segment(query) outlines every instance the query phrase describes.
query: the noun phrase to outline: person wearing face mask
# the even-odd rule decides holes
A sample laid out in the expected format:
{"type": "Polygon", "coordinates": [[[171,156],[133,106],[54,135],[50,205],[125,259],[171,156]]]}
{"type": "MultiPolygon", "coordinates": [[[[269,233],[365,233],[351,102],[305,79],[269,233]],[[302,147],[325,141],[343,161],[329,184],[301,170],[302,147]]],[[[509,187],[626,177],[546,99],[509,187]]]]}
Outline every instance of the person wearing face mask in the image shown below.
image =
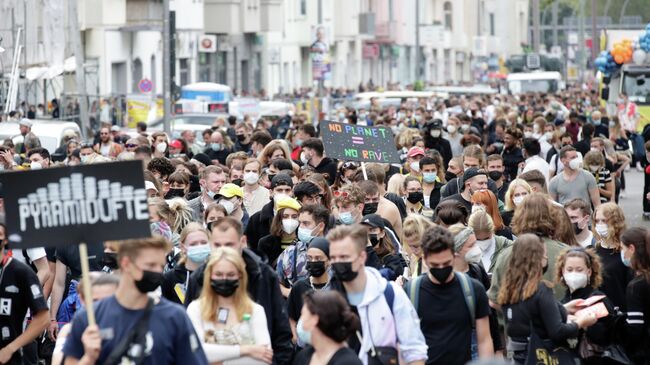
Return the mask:
{"type": "Polygon", "coordinates": [[[614,305],[625,311],[626,307],[625,293],[625,289],[633,277],[633,272],[620,260],[621,242],[621,236],[626,228],[626,222],[624,212],[617,204],[609,202],[601,205],[595,209],[593,223],[593,233],[596,241],[595,248],[602,264],[603,280],[600,290],[604,292],[614,305]]]}
{"type": "Polygon", "coordinates": [[[169,189],[165,195],[165,200],[170,200],[174,198],[180,198],[184,199],[187,194],[189,190],[190,184],[190,177],[186,172],[182,171],[177,171],[168,176],[167,182],[169,185],[169,189]]]}
{"type": "Polygon", "coordinates": [[[293,198],[286,196],[282,196],[275,199],[276,213],[271,224],[269,235],[261,238],[257,246],[258,250],[268,261],[272,267],[276,267],[278,258],[283,251],[289,247],[298,243],[297,232],[300,223],[298,219],[301,206],[299,202],[293,198]]]}
{"type": "Polygon", "coordinates": [[[518,206],[521,205],[524,200],[528,195],[532,194],[532,189],[526,181],[522,179],[516,179],[511,181],[505,196],[505,211],[501,214],[505,225],[510,226],[510,224],[518,206]]]}
{"type": "MultiPolygon", "coordinates": [[[[244,288],[254,302],[260,304],[264,309],[266,316],[267,327],[270,335],[274,362],[278,364],[289,364],[294,353],[291,344],[291,331],[286,312],[286,304],[283,300],[277,276],[272,267],[264,262],[266,261],[248,248],[247,238],[244,234],[241,222],[231,217],[224,217],[211,224],[210,243],[214,250],[221,247],[229,247],[235,249],[243,260],[245,265],[245,270],[249,279],[247,284],[244,288]]],[[[209,276],[207,280],[205,268],[208,264],[203,264],[191,274],[186,295],[185,306],[197,299],[204,290],[211,290],[209,276]]]]}
{"type": "Polygon", "coordinates": [[[188,201],[188,206],[193,212],[193,221],[201,221],[205,208],[215,201],[216,195],[224,185],[226,182],[227,176],[225,172],[221,167],[215,166],[208,166],[199,174],[199,184],[201,188],[201,195],[193,199],[188,201]]]}
{"type": "Polygon", "coordinates": [[[232,152],[231,147],[232,143],[227,136],[226,133],[220,130],[215,130],[211,135],[209,141],[206,141],[206,149],[202,152],[209,157],[211,161],[215,162],[216,160],[219,164],[225,165],[227,156],[232,152]]]}
{"type": "Polygon", "coordinates": [[[351,225],[360,222],[362,217],[365,204],[365,195],[356,183],[342,187],[339,191],[334,192],[334,203],[338,212],[338,216],[337,225],[351,225]]]}
{"type": "Polygon", "coordinates": [[[270,196],[268,190],[259,184],[261,169],[261,164],[257,159],[249,158],[244,165],[243,175],[244,187],[243,185],[244,195],[244,206],[248,214],[252,215],[260,211],[268,201],[270,196]]]}
{"type": "MultiPolygon", "coordinates": [[[[578,337],[580,330],[593,326],[597,321],[596,315],[592,313],[576,315],[576,300],[563,305],[554,298],[552,291],[543,280],[545,269],[550,262],[544,243],[540,238],[533,234],[521,234],[513,245],[512,254],[507,263],[505,275],[498,295],[497,302],[505,316],[506,322],[506,332],[508,339],[508,350],[513,353],[513,359],[516,364],[525,364],[527,360],[527,350],[532,333],[553,347],[568,347],[566,341],[578,337]],[[574,315],[571,319],[568,315],[574,315]]],[[[536,351],[537,347],[531,347],[531,350],[536,351]]],[[[534,346],[540,344],[530,343],[534,346]]]]}
{"type": "Polygon", "coordinates": [[[563,171],[551,179],[549,186],[549,194],[552,199],[563,204],[573,199],[578,198],[591,202],[594,207],[600,206],[600,196],[596,180],[592,174],[586,171],[581,168],[582,160],[575,148],[571,146],[566,146],[561,149],[559,154],[560,160],[565,167],[563,171]]]}
{"type": "Polygon", "coordinates": [[[363,217],[360,223],[368,227],[368,233],[369,247],[372,247],[379,260],[379,265],[377,267],[382,275],[388,280],[392,281],[402,274],[407,266],[406,262],[400,252],[400,245],[391,239],[392,235],[389,235],[388,230],[382,217],[376,214],[370,214],[363,217]]]}
{"type": "Polygon", "coordinates": [[[327,176],[328,185],[333,185],[336,180],[338,169],[336,160],[324,156],[324,150],[323,141],[319,138],[310,138],[303,142],[301,156],[300,154],[300,159],[303,165],[308,165],[314,168],[316,172],[327,176]]]}
{"type": "Polygon", "coordinates": [[[600,197],[600,202],[603,203],[614,200],[615,192],[615,183],[610,170],[606,167],[605,158],[600,151],[589,151],[584,158],[584,166],[594,177],[597,183],[600,197]]]}
{"type": "Polygon", "coordinates": [[[298,342],[299,346],[304,347],[305,343],[298,341],[296,330],[296,326],[299,319],[305,294],[315,291],[327,291],[331,289],[330,284],[329,241],[322,237],[314,237],[310,242],[306,254],[307,258],[306,267],[309,275],[295,282],[287,299],[287,309],[293,334],[294,342],[298,342]]]}
{"type": "Polygon", "coordinates": [[[505,168],[503,162],[503,157],[498,154],[492,154],[487,157],[487,165],[488,175],[490,179],[495,182],[497,190],[497,196],[500,201],[505,201],[505,196],[510,184],[506,179],[504,175],[505,168]]]}
{"type": "Polygon", "coordinates": [[[363,364],[352,350],[346,346],[346,339],[361,329],[359,318],[350,308],[341,294],[333,291],[322,291],[308,294],[305,298],[305,305],[301,308],[298,337],[310,346],[298,353],[292,364],[296,365],[359,365],[363,364]]]}
{"type": "Polygon", "coordinates": [[[455,200],[462,204],[466,207],[468,212],[472,211],[471,197],[475,192],[488,189],[488,180],[487,171],[475,167],[471,167],[465,171],[462,180],[463,188],[462,192],[450,196],[442,200],[455,200]]]}
{"type": "Polygon", "coordinates": [[[577,240],[582,248],[595,247],[597,242],[594,235],[590,229],[591,213],[592,213],[590,204],[580,199],[574,199],[566,203],[564,207],[574,227],[574,232],[577,240]]]}
{"type": "MultiPolygon", "coordinates": [[[[593,250],[580,247],[574,247],[563,252],[558,258],[556,277],[555,283],[566,288],[566,296],[559,302],[566,304],[576,300],[585,300],[594,296],[605,296],[599,302],[604,303],[609,315],[599,319],[595,324],[587,329],[580,340],[589,344],[606,348],[614,342],[616,330],[614,321],[616,310],[604,293],[598,290],[602,281],[600,260],[593,250]]],[[[589,365],[597,365],[611,363],[604,358],[597,355],[582,359],[582,364],[589,365]]]]}
{"type": "Polygon", "coordinates": [[[27,153],[27,158],[30,162],[30,170],[36,170],[50,167],[50,154],[46,149],[42,148],[38,148],[32,149],[27,153]]]}
{"type": "Polygon", "coordinates": [[[181,233],[180,238],[180,258],[174,268],[164,274],[161,289],[162,296],[171,301],[180,304],[184,304],[185,300],[185,295],[191,273],[195,271],[200,265],[207,261],[212,249],[209,243],[209,233],[200,223],[192,222],[185,227],[181,233]]]}
{"type": "Polygon", "coordinates": [[[316,205],[308,205],[300,208],[298,219],[299,223],[297,234],[298,239],[295,244],[288,247],[278,256],[276,271],[278,275],[283,295],[287,297],[297,281],[309,277],[309,272],[307,262],[307,253],[310,242],[316,238],[324,236],[330,215],[328,210],[322,206],[316,205]]]}
{"type": "Polygon", "coordinates": [[[629,283],[626,289],[627,317],[625,331],[628,353],[635,364],[648,364],[650,357],[650,313],[650,305],[648,301],[648,296],[650,292],[650,233],[646,227],[634,227],[625,231],[622,236],[622,244],[620,254],[621,261],[627,266],[631,267],[637,274],[633,280],[629,283]]]}
{"type": "Polygon", "coordinates": [[[411,147],[407,153],[406,168],[408,172],[407,176],[411,176],[416,178],[420,181],[422,178],[422,171],[421,173],[419,162],[425,155],[424,149],[417,147],[411,147]]]}
{"type": "Polygon", "coordinates": [[[453,156],[450,142],[444,138],[443,133],[443,124],[441,119],[435,119],[427,125],[424,130],[425,130],[424,141],[426,149],[434,149],[438,151],[443,158],[444,164],[446,167],[453,156]]]}
{"type": "Polygon", "coordinates": [[[156,132],[151,135],[152,141],[152,153],[154,158],[160,158],[168,156],[168,150],[167,135],[163,132],[156,132]]]}
{"type": "Polygon", "coordinates": [[[245,263],[236,250],[228,247],[224,247],[215,250],[205,268],[204,281],[205,288],[198,299],[189,304],[187,313],[196,332],[209,363],[238,364],[270,364],[273,359],[273,352],[269,333],[266,323],[266,315],[263,307],[252,300],[246,290],[249,279],[246,270],[245,263]]]}
{"type": "Polygon", "coordinates": [[[145,365],[186,363],[199,364],[209,364],[201,346],[196,346],[200,341],[185,311],[180,307],[163,298],[156,300],[147,295],[158,288],[162,282],[165,257],[170,248],[169,242],[160,237],[147,238],[123,241],[119,246],[118,258],[121,271],[119,284],[115,295],[98,302],[94,309],[97,324],[89,326],[85,309],[81,309],[74,319],[70,333],[62,350],[67,363],[106,363],[109,357],[114,358],[118,361],[137,361],[145,365]],[[136,332],[127,346],[120,346],[123,339],[130,335],[132,331],[136,332]],[[114,337],[101,339],[100,333],[112,333],[114,337]],[[133,346],[139,346],[146,351],[135,352],[130,351],[133,346]],[[119,353],[112,354],[118,345],[120,349],[119,353]],[[138,330],[143,325],[144,331],[138,330]]]}
{"type": "Polygon", "coordinates": [[[468,219],[468,226],[474,230],[474,234],[476,238],[476,244],[480,249],[482,253],[481,258],[481,264],[490,276],[498,258],[505,248],[511,245],[512,241],[502,236],[496,235],[493,221],[490,215],[484,210],[478,210],[470,215],[468,219]]]}
{"type": "Polygon", "coordinates": [[[215,201],[216,201],[225,208],[228,215],[240,220],[245,228],[247,225],[250,217],[243,204],[244,196],[243,188],[231,183],[227,183],[222,186],[217,195],[215,195],[215,201]]]}
{"type": "Polygon", "coordinates": [[[504,140],[504,148],[501,154],[504,161],[505,171],[504,173],[508,181],[515,179],[518,171],[519,165],[524,159],[521,148],[519,144],[523,136],[521,130],[513,127],[514,128],[509,128],[505,131],[504,140]]]}
{"type": "Polygon", "coordinates": [[[609,125],[610,121],[608,117],[603,117],[600,111],[597,110],[591,113],[591,121],[595,128],[595,132],[594,135],[600,137],[605,138],[609,138],[609,125]]]}
{"type": "Polygon", "coordinates": [[[235,127],[235,132],[236,140],[235,145],[233,149],[234,152],[240,152],[240,151],[248,153],[250,152],[252,143],[251,141],[252,133],[252,127],[248,124],[243,122],[239,122],[235,127]]]}
{"type": "MultiPolygon", "coordinates": [[[[481,359],[494,357],[494,352],[488,316],[490,311],[484,287],[479,282],[463,272],[454,272],[457,258],[454,252],[457,245],[450,231],[440,226],[435,226],[425,232],[422,238],[423,257],[430,270],[406,284],[406,290],[420,319],[420,329],[425,336],[428,348],[427,364],[464,364],[471,360],[472,334],[474,327],[476,331],[475,339],[478,346],[478,355],[481,359]]],[[[459,241],[470,236],[463,233],[459,241]]]]}
{"type": "Polygon", "coordinates": [[[417,178],[412,176],[408,176],[404,181],[403,185],[404,193],[405,193],[404,200],[406,205],[407,213],[410,214],[421,214],[423,210],[424,206],[424,197],[422,187],[420,182],[417,178]]]}
{"type": "Polygon", "coordinates": [[[462,137],[463,139],[463,134],[459,132],[460,120],[455,117],[449,117],[447,121],[446,130],[444,134],[444,138],[449,142],[452,154],[452,156],[458,156],[462,155],[463,151],[463,147],[461,143],[462,137]]]}
{"type": "Polygon", "coordinates": [[[405,323],[417,323],[418,317],[404,290],[395,283],[386,281],[377,270],[365,265],[369,240],[366,227],[359,225],[337,227],[328,233],[327,238],[330,243],[330,260],[334,276],[330,281],[333,289],[342,293],[351,307],[359,313],[362,330],[359,337],[354,335],[348,337],[348,344],[356,353],[363,364],[377,363],[377,348],[381,347],[382,352],[388,356],[397,364],[398,356],[408,365],[423,365],[427,357],[427,346],[421,330],[418,326],[406,326],[405,323]],[[396,354],[399,346],[400,354],[396,354]]]}
{"type": "Polygon", "coordinates": [[[420,168],[423,174],[422,183],[423,197],[424,197],[423,201],[424,207],[428,210],[435,209],[440,200],[440,191],[443,185],[438,174],[439,171],[442,171],[442,161],[440,158],[436,159],[429,157],[424,157],[420,162],[420,168]]]}

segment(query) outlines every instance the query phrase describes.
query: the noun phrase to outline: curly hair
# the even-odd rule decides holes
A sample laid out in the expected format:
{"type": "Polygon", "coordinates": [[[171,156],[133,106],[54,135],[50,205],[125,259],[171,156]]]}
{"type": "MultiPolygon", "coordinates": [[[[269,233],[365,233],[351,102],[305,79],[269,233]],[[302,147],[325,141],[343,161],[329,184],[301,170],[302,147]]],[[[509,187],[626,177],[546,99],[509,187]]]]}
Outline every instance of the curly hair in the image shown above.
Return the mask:
{"type": "Polygon", "coordinates": [[[608,227],[608,233],[607,237],[603,237],[598,234],[595,228],[595,223],[593,226],[593,233],[597,240],[610,246],[613,246],[617,252],[620,248],[620,238],[623,232],[626,228],[625,216],[623,211],[615,202],[608,202],[597,207],[594,213],[594,222],[599,211],[602,212],[606,220],[608,227]]]}
{"type": "Polygon", "coordinates": [[[485,206],[486,210],[490,215],[492,219],[494,226],[495,230],[499,230],[504,229],[505,225],[499,211],[497,198],[492,191],[488,190],[478,191],[473,194],[471,198],[471,203],[479,203],[485,206]]]}
{"type": "Polygon", "coordinates": [[[421,134],[419,130],[414,128],[407,128],[399,133],[399,134],[395,136],[395,142],[398,149],[405,148],[403,147],[409,148],[414,145],[414,140],[417,136],[421,138],[421,134]]]}
{"type": "Polygon", "coordinates": [[[513,233],[517,235],[527,233],[531,233],[541,235],[545,237],[552,237],[555,230],[555,223],[551,215],[550,204],[547,197],[540,193],[534,193],[526,198],[516,210],[511,224],[513,233]]]}
{"type": "Polygon", "coordinates": [[[523,301],[533,296],[542,280],[543,271],[544,247],[542,240],[537,236],[533,234],[522,234],[513,245],[512,252],[503,277],[497,300],[500,305],[515,304],[523,301]]]}
{"type": "Polygon", "coordinates": [[[346,206],[351,204],[355,205],[364,204],[365,200],[365,194],[361,189],[358,184],[354,183],[353,184],[349,184],[342,187],[339,190],[335,195],[334,200],[335,205],[341,204],[342,206],[346,206]]]}
{"type": "Polygon", "coordinates": [[[161,157],[159,158],[154,158],[149,162],[147,166],[147,170],[154,172],[158,172],[162,180],[175,172],[175,168],[167,158],[161,157]]]}
{"type": "Polygon", "coordinates": [[[568,258],[573,257],[577,257],[583,259],[587,268],[592,271],[588,281],[588,285],[595,289],[601,286],[602,282],[602,266],[598,254],[592,249],[587,249],[580,247],[574,247],[562,251],[556,260],[555,271],[555,282],[567,286],[563,277],[564,267],[568,258]]]}

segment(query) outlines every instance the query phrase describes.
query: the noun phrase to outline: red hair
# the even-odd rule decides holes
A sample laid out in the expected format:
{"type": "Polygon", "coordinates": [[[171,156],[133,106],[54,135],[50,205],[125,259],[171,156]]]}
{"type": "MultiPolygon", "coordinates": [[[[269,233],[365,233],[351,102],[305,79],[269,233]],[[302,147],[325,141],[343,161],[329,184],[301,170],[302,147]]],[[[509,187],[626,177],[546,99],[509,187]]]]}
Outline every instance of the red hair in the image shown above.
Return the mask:
{"type": "Polygon", "coordinates": [[[503,229],[505,225],[499,212],[497,199],[493,192],[489,190],[485,190],[481,191],[478,191],[473,194],[471,198],[471,203],[479,203],[485,206],[486,211],[491,217],[493,221],[495,230],[499,230],[503,229]]]}

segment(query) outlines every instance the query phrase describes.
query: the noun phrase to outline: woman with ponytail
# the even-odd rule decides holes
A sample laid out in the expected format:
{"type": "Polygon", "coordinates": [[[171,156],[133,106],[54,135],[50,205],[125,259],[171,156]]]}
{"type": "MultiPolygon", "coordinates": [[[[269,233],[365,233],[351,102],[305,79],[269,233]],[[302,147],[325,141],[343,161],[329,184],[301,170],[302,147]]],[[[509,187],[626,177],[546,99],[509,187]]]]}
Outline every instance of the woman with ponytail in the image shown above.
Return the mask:
{"type": "Polygon", "coordinates": [[[293,365],[361,365],[362,363],[355,352],[346,346],[346,341],[350,336],[354,336],[360,328],[360,323],[359,319],[339,292],[335,291],[314,291],[305,295],[301,315],[296,328],[298,337],[305,343],[310,345],[299,353],[294,360],[293,365]]]}

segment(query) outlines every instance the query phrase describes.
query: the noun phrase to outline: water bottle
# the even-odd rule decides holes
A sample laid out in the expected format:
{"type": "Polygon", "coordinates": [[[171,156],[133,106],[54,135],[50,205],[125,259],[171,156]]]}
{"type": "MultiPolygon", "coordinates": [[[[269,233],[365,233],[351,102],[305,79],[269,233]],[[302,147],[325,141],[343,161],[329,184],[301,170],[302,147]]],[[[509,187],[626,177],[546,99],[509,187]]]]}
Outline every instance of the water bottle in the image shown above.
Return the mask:
{"type": "Polygon", "coordinates": [[[250,322],[251,316],[250,314],[244,314],[242,324],[241,322],[239,330],[240,340],[240,345],[250,345],[255,344],[252,327],[250,322]]]}

